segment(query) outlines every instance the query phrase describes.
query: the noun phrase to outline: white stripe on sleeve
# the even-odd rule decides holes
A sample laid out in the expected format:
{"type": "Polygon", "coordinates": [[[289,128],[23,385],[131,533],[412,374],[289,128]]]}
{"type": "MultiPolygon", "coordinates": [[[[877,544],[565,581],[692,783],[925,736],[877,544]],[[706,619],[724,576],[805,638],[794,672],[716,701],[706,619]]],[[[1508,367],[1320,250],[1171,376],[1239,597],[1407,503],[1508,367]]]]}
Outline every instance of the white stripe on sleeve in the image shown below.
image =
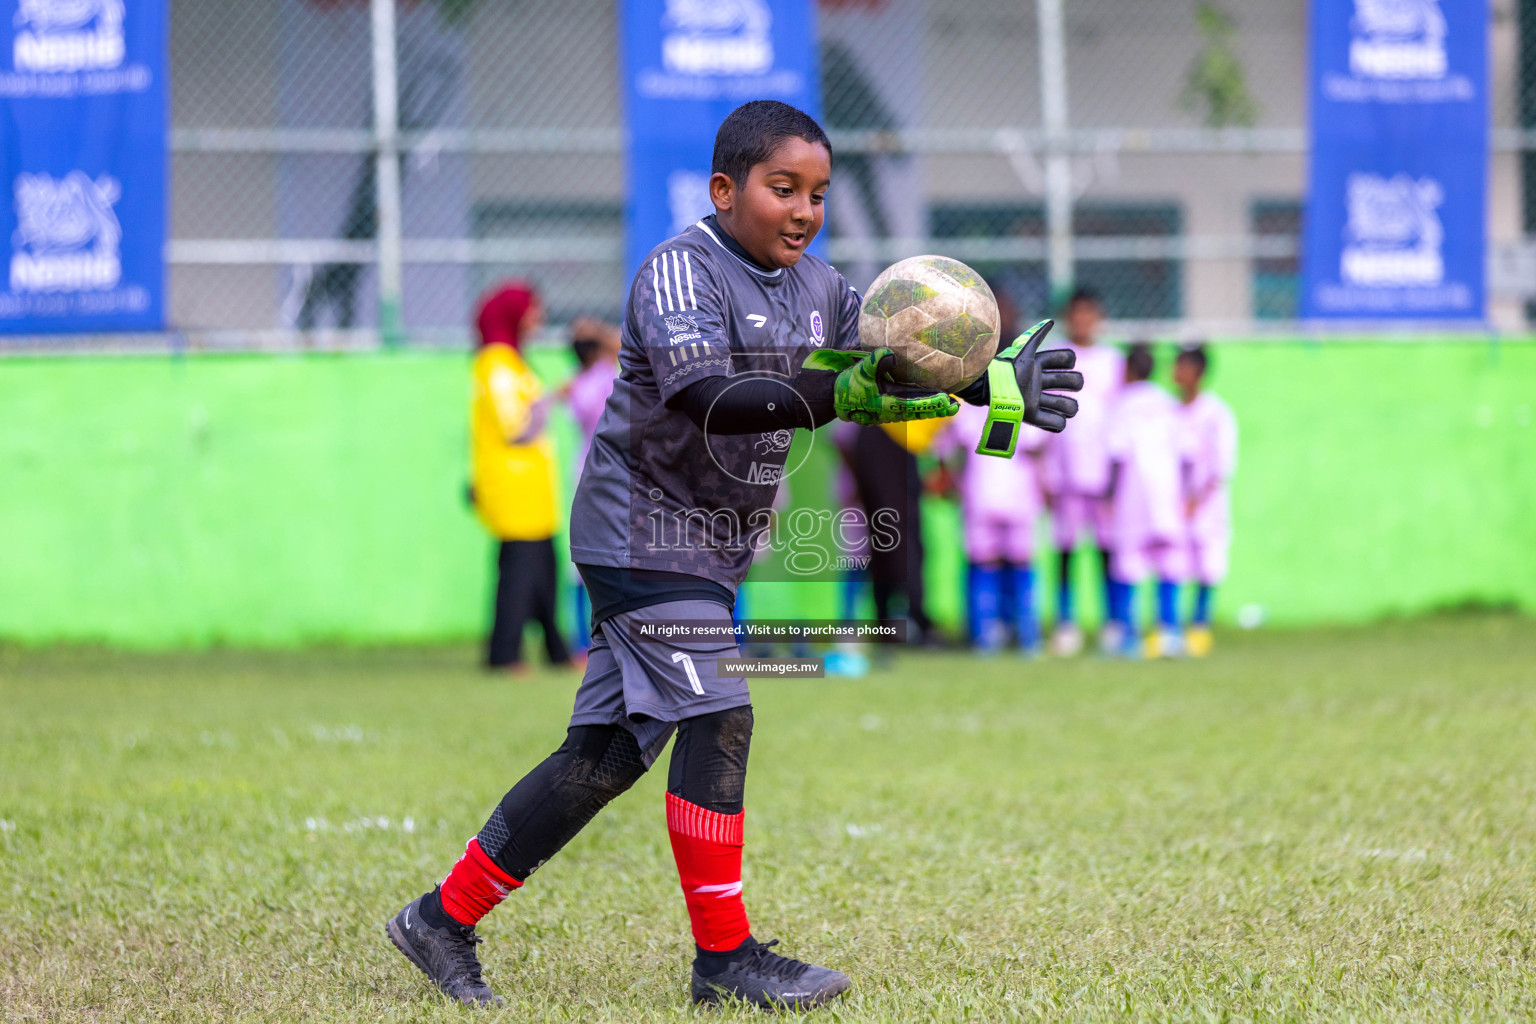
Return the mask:
{"type": "Polygon", "coordinates": [[[673,300],[667,262],[666,253],[662,253],[661,258],[661,272],[662,290],[666,297],[666,302],[668,311],[674,311],[673,300]]]}
{"type": "Polygon", "coordinates": [[[677,307],[679,311],[686,310],[687,306],[683,299],[682,278],[677,251],[672,249],[669,253],[671,260],[672,279],[677,298],[677,307]]]}
{"type": "Polygon", "coordinates": [[[686,272],[687,280],[689,304],[689,308],[694,309],[698,309],[694,293],[690,254],[684,250],[683,255],[684,267],[686,272]]]}

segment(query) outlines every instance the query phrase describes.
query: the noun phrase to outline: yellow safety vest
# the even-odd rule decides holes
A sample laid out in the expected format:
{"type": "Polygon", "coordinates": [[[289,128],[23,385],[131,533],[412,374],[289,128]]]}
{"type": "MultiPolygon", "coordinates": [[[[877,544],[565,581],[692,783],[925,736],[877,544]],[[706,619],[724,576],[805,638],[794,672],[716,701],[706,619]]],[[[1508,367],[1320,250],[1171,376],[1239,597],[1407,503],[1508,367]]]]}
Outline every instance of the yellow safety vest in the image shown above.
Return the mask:
{"type": "Polygon", "coordinates": [[[534,404],[544,395],[542,385],[516,350],[502,343],[483,346],[474,360],[470,414],[471,454],[471,476],[478,516],[491,533],[502,540],[537,540],[552,537],[556,528],[556,479],[553,445],[544,429],[528,441],[517,443],[529,426],[534,404]]]}

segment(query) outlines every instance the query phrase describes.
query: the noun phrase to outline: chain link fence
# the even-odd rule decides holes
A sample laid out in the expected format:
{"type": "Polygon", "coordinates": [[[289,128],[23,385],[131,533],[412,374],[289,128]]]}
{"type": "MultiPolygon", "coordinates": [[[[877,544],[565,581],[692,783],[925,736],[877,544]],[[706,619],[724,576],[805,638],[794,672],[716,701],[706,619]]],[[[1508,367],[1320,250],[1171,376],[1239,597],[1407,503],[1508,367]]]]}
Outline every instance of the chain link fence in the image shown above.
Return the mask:
{"type": "MultiPolygon", "coordinates": [[[[375,51],[380,11],[367,0],[172,0],[173,172],[169,318],[176,329],[211,346],[373,345],[394,311],[380,308],[380,275],[393,264],[380,189],[398,193],[400,291],[404,336],[414,343],[462,343],[475,296],[497,278],[523,276],[541,286],[554,324],[583,313],[617,317],[628,286],[622,263],[625,187],[616,11],[612,0],[396,0],[393,61],[375,51]],[[393,70],[394,127],[380,123],[374,84],[393,70]]],[[[1306,140],[1307,3],[1298,0],[820,0],[818,15],[824,110],[838,160],[829,220],[831,257],[860,288],[887,262],[935,250],[977,265],[1026,317],[1044,313],[1065,278],[1097,288],[1123,331],[1240,336],[1294,329],[1306,140]],[[1059,32],[1062,74],[1042,65],[1042,33],[1059,32]]],[[[1493,0],[1494,146],[1490,213],[1492,320],[1503,329],[1527,328],[1536,269],[1536,0],[1493,0]]]]}

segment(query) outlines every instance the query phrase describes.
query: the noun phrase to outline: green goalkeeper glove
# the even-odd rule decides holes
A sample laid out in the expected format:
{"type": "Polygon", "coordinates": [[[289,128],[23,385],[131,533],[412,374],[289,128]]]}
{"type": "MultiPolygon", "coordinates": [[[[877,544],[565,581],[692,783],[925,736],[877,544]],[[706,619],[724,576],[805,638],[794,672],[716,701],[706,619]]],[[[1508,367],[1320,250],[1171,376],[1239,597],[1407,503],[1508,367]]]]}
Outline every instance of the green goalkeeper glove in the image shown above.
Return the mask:
{"type": "Polygon", "coordinates": [[[901,386],[890,379],[885,361],[895,357],[889,348],[880,348],[867,353],[844,350],[816,350],[803,363],[803,370],[830,372],[836,374],[832,387],[833,405],[837,418],[867,426],[877,424],[953,416],[959,409],[959,402],[945,393],[901,386]]]}
{"type": "Polygon", "coordinates": [[[1054,320],[1040,321],[994,357],[986,374],[958,394],[968,403],[989,406],[989,416],[977,449],[977,453],[1006,457],[1011,456],[1016,446],[1020,421],[1051,432],[1062,432],[1068,419],[1076,414],[1079,404],[1071,397],[1051,392],[1081,390],[1083,375],[1073,370],[1075,355],[1070,349],[1055,349],[1039,352],[1039,346],[1054,325],[1054,320]]]}

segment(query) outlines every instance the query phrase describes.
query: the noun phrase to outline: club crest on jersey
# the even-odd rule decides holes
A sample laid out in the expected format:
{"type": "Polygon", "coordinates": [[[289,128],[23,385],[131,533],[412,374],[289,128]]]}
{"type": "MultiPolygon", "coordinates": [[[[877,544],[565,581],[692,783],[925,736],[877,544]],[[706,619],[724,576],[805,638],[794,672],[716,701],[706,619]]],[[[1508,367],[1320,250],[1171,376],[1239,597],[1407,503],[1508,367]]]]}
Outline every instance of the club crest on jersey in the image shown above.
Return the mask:
{"type": "Polygon", "coordinates": [[[813,344],[819,346],[823,344],[824,340],[824,327],[822,315],[818,310],[813,310],[810,315],[809,321],[810,331],[810,338],[813,344]]]}

